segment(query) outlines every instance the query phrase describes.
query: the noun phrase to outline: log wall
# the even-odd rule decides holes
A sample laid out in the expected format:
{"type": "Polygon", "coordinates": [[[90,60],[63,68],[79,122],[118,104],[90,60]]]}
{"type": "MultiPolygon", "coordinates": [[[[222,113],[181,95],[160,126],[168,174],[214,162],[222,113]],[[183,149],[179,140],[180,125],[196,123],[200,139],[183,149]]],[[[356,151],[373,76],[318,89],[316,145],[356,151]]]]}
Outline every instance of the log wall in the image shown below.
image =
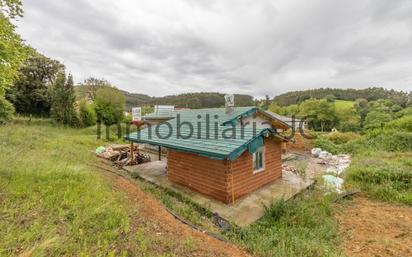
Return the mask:
{"type": "Polygon", "coordinates": [[[188,153],[171,150],[168,153],[168,178],[171,182],[179,184],[198,192],[225,203],[231,203],[232,199],[236,200],[282,177],[281,143],[272,139],[265,139],[265,170],[254,174],[253,169],[252,156],[247,150],[234,161],[216,160],[188,153]]]}

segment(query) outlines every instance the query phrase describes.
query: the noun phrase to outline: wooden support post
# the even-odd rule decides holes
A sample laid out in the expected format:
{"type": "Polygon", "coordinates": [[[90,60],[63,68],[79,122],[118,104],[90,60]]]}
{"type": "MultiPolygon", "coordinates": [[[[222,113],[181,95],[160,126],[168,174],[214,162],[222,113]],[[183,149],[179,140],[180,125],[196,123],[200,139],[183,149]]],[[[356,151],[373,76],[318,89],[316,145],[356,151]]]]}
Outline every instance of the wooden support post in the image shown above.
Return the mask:
{"type": "Polygon", "coordinates": [[[160,162],[161,159],[161,146],[159,146],[158,149],[158,158],[160,162]]]}

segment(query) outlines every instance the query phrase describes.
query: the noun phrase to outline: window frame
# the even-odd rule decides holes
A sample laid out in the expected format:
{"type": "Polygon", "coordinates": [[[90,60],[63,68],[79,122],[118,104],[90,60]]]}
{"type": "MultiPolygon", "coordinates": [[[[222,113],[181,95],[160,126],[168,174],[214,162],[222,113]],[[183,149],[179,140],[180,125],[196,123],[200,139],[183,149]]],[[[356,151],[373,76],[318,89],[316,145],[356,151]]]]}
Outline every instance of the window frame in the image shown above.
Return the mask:
{"type": "Polygon", "coordinates": [[[265,148],[266,147],[262,146],[256,152],[252,154],[252,164],[253,174],[256,174],[264,171],[265,169],[265,148]],[[256,159],[258,155],[257,155],[260,151],[261,153],[262,166],[260,168],[256,169],[255,170],[255,165],[256,159]]]}

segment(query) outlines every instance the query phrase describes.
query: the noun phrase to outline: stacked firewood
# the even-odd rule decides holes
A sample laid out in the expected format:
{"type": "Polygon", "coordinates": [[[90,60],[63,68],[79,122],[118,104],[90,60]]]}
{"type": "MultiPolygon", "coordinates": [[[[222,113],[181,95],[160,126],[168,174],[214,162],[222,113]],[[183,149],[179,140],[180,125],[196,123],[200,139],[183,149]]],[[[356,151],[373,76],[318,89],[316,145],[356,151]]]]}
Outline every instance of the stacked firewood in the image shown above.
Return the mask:
{"type": "Polygon", "coordinates": [[[133,146],[133,151],[131,151],[131,145],[112,145],[102,149],[103,148],[98,149],[101,151],[96,151],[96,154],[100,157],[112,161],[116,165],[120,167],[131,165],[141,164],[142,163],[149,162],[152,160],[148,154],[140,153],[138,150],[137,146],[133,146]],[[133,158],[132,157],[133,152],[133,158]]]}

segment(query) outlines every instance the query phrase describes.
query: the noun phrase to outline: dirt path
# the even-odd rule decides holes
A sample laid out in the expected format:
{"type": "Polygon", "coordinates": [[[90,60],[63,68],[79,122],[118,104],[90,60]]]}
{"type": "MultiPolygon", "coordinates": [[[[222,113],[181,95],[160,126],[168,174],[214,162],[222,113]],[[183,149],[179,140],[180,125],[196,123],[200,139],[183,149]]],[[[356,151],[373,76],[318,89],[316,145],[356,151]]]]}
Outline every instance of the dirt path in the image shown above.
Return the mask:
{"type": "MultiPolygon", "coordinates": [[[[169,213],[151,196],[144,192],[136,185],[127,179],[112,173],[105,171],[104,173],[105,177],[109,178],[115,189],[124,192],[131,202],[137,207],[139,216],[132,220],[133,226],[138,227],[142,225],[142,219],[146,228],[149,227],[153,236],[161,240],[169,239],[175,242],[181,242],[172,246],[174,249],[159,249],[159,253],[168,252],[172,252],[180,256],[250,256],[244,251],[232,245],[216,239],[179,222],[169,213]],[[182,245],[187,244],[193,242],[193,246],[186,247],[182,245]]],[[[155,247],[162,248],[162,243],[155,247]]]]}
{"type": "Polygon", "coordinates": [[[341,247],[344,253],[350,257],[371,257],[369,256],[389,257],[412,256],[412,208],[373,201],[362,197],[357,197],[351,202],[346,203],[337,206],[337,218],[342,235],[342,242],[341,247]]]}

